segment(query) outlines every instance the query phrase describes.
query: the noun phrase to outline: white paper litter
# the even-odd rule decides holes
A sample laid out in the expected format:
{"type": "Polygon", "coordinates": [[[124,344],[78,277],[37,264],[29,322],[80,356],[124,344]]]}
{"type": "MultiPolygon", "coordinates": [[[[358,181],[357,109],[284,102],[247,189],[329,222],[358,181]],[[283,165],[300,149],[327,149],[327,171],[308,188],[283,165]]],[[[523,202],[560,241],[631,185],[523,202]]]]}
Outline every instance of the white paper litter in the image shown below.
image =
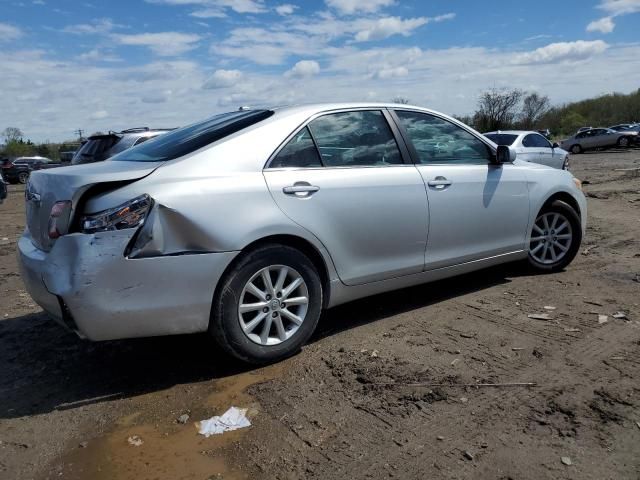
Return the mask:
{"type": "Polygon", "coordinates": [[[249,419],[246,416],[247,409],[240,409],[235,407],[231,407],[221,416],[215,416],[203,421],[199,422],[199,433],[207,437],[212,435],[221,434],[227,431],[231,431],[251,426],[249,419]]]}

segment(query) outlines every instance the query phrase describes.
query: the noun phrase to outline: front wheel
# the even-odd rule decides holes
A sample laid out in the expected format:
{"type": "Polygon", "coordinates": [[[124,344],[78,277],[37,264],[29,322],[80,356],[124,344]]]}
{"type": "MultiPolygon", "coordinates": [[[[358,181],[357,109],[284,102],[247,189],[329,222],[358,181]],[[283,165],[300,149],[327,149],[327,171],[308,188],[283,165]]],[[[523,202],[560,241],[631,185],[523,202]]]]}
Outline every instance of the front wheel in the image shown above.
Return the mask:
{"type": "Polygon", "coordinates": [[[576,154],[581,154],[583,151],[582,147],[580,145],[576,144],[571,147],[570,152],[576,154]]]}
{"type": "Polygon", "coordinates": [[[580,218],[573,208],[566,203],[556,199],[549,205],[542,209],[536,219],[532,229],[528,257],[529,265],[539,272],[555,272],[564,269],[575,257],[579,249],[582,238],[582,231],[580,218]]]}
{"type": "Polygon", "coordinates": [[[261,364],[274,362],[295,354],[314,332],[320,316],[322,303],[322,284],[313,263],[301,252],[291,247],[280,245],[269,245],[246,254],[223,279],[218,298],[214,299],[209,331],[216,341],[226,352],[247,363],[261,364]]]}
{"type": "Polygon", "coordinates": [[[24,184],[26,184],[29,178],[29,173],[25,172],[20,172],[18,176],[18,179],[19,183],[24,184]]]}

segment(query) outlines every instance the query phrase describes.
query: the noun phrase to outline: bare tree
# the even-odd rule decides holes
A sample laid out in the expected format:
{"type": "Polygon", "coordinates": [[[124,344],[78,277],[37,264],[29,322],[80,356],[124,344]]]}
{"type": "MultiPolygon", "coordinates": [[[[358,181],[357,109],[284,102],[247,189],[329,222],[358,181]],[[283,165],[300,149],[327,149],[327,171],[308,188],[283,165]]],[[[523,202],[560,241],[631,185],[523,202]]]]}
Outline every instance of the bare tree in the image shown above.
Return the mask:
{"type": "Polygon", "coordinates": [[[23,133],[19,128],[15,127],[7,127],[2,133],[2,137],[4,137],[7,143],[14,142],[19,140],[23,137],[23,133]]]}
{"type": "Polygon", "coordinates": [[[409,104],[410,102],[409,98],[398,96],[392,99],[392,103],[401,104],[409,104]]]}
{"type": "Polygon", "coordinates": [[[530,129],[534,127],[543,115],[544,116],[550,109],[550,102],[548,96],[544,96],[534,92],[529,94],[524,97],[523,102],[522,111],[520,115],[520,120],[523,128],[530,129]]]}
{"type": "Polygon", "coordinates": [[[509,128],[513,123],[518,111],[518,107],[523,96],[523,92],[518,89],[514,89],[510,90],[493,88],[483,93],[478,102],[478,109],[474,116],[474,123],[481,131],[485,131],[509,128]]]}

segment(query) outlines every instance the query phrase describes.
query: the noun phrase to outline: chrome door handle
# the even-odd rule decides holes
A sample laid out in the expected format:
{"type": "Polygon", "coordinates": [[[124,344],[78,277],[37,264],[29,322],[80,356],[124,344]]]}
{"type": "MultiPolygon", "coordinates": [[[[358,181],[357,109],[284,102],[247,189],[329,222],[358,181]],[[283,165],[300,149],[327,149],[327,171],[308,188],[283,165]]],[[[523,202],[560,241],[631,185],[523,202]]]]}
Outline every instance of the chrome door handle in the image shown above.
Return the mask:
{"type": "Polygon", "coordinates": [[[310,194],[319,191],[320,187],[307,184],[296,184],[292,186],[287,186],[283,188],[283,193],[288,194],[310,194]]]}
{"type": "Polygon", "coordinates": [[[452,182],[444,177],[439,176],[434,179],[429,181],[428,182],[428,186],[437,188],[442,189],[452,184],[452,182]]]}

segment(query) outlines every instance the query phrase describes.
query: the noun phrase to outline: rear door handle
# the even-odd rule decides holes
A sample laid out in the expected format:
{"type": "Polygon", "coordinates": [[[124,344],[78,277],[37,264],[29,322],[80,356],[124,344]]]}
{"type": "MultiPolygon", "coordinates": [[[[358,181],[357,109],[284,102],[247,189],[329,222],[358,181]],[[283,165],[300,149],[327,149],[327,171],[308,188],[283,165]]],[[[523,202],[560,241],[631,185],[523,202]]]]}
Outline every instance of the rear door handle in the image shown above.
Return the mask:
{"type": "Polygon", "coordinates": [[[309,195],[316,192],[320,190],[319,187],[304,183],[297,183],[292,186],[285,186],[283,189],[283,193],[290,195],[293,194],[305,194],[309,195]]]}
{"type": "Polygon", "coordinates": [[[440,189],[442,189],[452,184],[452,182],[444,177],[440,176],[439,176],[434,179],[429,181],[428,182],[428,186],[433,187],[440,189]]]}

